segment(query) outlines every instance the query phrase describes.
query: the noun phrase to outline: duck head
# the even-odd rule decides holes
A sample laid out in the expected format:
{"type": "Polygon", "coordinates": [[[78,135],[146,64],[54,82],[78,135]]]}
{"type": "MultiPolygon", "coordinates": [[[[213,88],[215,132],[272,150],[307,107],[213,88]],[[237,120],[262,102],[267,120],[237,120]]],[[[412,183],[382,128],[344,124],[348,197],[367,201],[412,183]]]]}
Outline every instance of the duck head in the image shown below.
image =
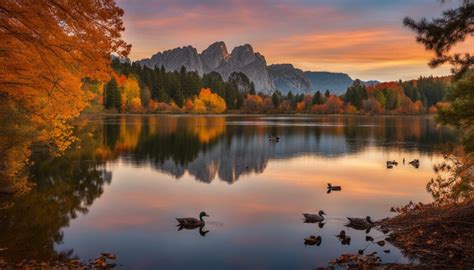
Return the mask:
{"type": "Polygon", "coordinates": [[[326,215],[326,213],[322,210],[320,210],[319,213],[320,216],[326,215]]]}
{"type": "Polygon", "coordinates": [[[202,212],[201,212],[199,216],[201,217],[199,218],[205,217],[209,217],[209,215],[204,211],[202,212]]]}
{"type": "Polygon", "coordinates": [[[372,221],[370,216],[367,216],[366,219],[368,223],[373,224],[373,221],[372,221]]]}

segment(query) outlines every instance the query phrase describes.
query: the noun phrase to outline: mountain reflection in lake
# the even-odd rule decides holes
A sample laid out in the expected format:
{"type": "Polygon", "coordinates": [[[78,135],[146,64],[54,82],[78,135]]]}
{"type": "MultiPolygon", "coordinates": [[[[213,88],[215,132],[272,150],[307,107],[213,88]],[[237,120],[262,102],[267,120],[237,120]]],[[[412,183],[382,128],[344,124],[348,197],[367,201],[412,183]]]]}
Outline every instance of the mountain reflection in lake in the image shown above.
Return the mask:
{"type": "Polygon", "coordinates": [[[33,156],[32,180],[37,185],[29,194],[16,198],[12,207],[1,210],[0,231],[0,255],[11,262],[25,258],[42,260],[62,256],[89,259],[104,251],[115,253],[124,269],[184,269],[219,269],[278,268],[307,269],[325,265],[342,253],[356,253],[362,249],[366,252],[378,251],[384,262],[403,262],[407,260],[398,250],[388,244],[383,247],[367,242],[366,235],[378,241],[385,237],[375,229],[368,233],[346,227],[346,216],[371,216],[376,219],[388,216],[390,207],[413,201],[431,201],[431,196],[426,191],[426,183],[433,175],[432,166],[441,160],[440,147],[456,138],[454,131],[437,126],[431,117],[373,117],[327,116],[309,117],[225,116],[115,116],[80,122],[77,127],[77,135],[81,140],[63,156],[55,158],[37,154],[33,156]],[[178,231],[175,218],[183,216],[197,217],[202,210],[209,214],[204,229],[178,231]],[[321,208],[328,214],[323,226],[303,223],[303,212],[317,213],[321,208]],[[304,239],[312,235],[321,236],[321,245],[304,245],[304,239]],[[342,191],[326,194],[328,182],[342,186],[342,191]],[[344,244],[335,236],[344,229],[352,240],[344,244]],[[404,158],[408,161],[416,158],[421,161],[418,169],[400,162],[404,158]],[[386,169],[386,160],[399,160],[399,165],[390,170],[386,169]],[[269,141],[269,136],[280,136],[279,142],[269,141]]]}

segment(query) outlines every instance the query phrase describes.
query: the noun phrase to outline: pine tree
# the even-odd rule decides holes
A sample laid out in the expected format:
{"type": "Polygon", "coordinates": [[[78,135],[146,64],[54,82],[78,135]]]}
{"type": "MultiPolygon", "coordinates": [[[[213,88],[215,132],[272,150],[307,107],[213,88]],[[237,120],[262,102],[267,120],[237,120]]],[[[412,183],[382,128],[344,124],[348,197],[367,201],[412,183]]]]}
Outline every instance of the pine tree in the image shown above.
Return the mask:
{"type": "Polygon", "coordinates": [[[275,91],[272,95],[272,102],[275,109],[278,109],[281,103],[281,95],[279,91],[275,91]]]}
{"type": "Polygon", "coordinates": [[[319,91],[318,91],[313,95],[312,104],[314,105],[318,105],[323,103],[322,96],[321,92],[319,91]]]}
{"type": "Polygon", "coordinates": [[[105,104],[104,104],[106,109],[111,109],[116,107],[115,105],[116,101],[117,89],[118,88],[117,83],[114,77],[112,77],[112,78],[105,86],[104,92],[105,98],[105,104]]]}
{"type": "Polygon", "coordinates": [[[249,94],[253,95],[257,95],[256,94],[255,86],[253,82],[251,82],[250,85],[251,86],[250,89],[249,94]]]}

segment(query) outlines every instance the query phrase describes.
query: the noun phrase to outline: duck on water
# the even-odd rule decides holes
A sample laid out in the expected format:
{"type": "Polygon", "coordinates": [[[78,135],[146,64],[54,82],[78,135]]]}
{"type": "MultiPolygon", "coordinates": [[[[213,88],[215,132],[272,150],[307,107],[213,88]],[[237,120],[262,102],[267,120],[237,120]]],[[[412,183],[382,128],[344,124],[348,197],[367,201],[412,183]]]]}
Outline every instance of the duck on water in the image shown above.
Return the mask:
{"type": "Polygon", "coordinates": [[[305,219],[305,223],[315,223],[320,222],[324,220],[324,215],[326,215],[327,214],[323,211],[321,210],[317,213],[319,214],[315,214],[303,213],[303,215],[305,219]]]}

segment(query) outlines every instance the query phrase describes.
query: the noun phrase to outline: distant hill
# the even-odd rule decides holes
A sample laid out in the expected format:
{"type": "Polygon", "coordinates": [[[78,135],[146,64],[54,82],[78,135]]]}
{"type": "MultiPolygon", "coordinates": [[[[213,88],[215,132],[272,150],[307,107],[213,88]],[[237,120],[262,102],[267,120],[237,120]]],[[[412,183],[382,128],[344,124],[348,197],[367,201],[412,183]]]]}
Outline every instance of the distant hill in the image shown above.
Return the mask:
{"type": "Polygon", "coordinates": [[[344,73],[340,73],[326,72],[322,71],[320,72],[308,71],[304,73],[307,78],[311,81],[312,85],[312,92],[319,91],[323,91],[330,90],[330,92],[339,95],[343,94],[347,89],[353,82],[353,80],[348,74],[344,73]]]}
{"type": "Polygon", "coordinates": [[[311,81],[307,78],[302,70],[294,68],[292,64],[275,64],[267,67],[270,77],[271,82],[274,89],[279,91],[286,95],[290,90],[293,93],[311,93],[311,81]]]}

